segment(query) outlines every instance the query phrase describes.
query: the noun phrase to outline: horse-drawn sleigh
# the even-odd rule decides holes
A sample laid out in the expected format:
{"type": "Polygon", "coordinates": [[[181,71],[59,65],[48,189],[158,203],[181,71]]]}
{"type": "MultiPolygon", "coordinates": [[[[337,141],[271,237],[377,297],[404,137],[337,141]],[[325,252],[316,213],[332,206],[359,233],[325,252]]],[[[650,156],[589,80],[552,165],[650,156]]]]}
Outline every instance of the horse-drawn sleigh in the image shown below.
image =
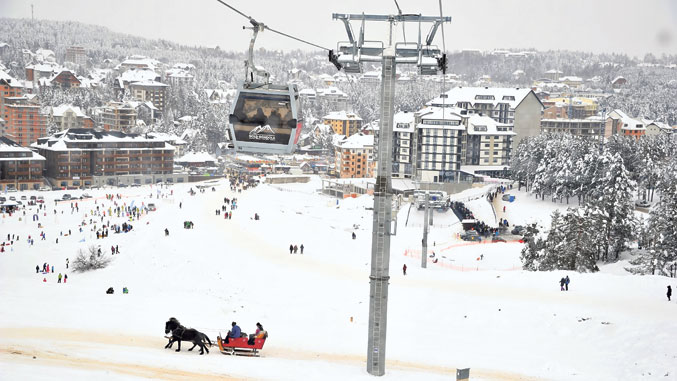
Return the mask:
{"type": "MultiPolygon", "coordinates": [[[[171,348],[174,342],[178,343],[177,353],[181,348],[181,341],[193,342],[193,347],[187,350],[192,351],[196,346],[200,346],[200,355],[204,354],[204,351],[209,352],[208,346],[214,345],[207,335],[201,332],[191,328],[187,328],[180,324],[178,320],[172,317],[165,323],[165,334],[172,334],[169,336],[164,336],[170,340],[164,348],[171,348]]],[[[226,335],[225,339],[218,335],[216,342],[221,353],[229,355],[241,355],[259,357],[260,355],[259,351],[262,349],[267,337],[267,332],[264,331],[256,337],[247,338],[246,333],[241,337],[233,338],[226,335]]]]}

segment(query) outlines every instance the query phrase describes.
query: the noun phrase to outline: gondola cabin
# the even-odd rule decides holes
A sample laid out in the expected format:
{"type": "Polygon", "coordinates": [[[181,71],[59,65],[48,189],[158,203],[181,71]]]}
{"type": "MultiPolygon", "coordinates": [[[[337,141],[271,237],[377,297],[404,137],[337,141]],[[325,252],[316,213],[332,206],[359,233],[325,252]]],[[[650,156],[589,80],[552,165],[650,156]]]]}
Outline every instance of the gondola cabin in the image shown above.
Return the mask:
{"type": "Polygon", "coordinates": [[[281,86],[269,84],[243,83],[239,89],[231,108],[232,112],[229,117],[231,138],[232,137],[236,152],[246,152],[268,154],[288,154],[293,151],[298,141],[302,126],[299,107],[299,97],[296,85],[281,86]]]}

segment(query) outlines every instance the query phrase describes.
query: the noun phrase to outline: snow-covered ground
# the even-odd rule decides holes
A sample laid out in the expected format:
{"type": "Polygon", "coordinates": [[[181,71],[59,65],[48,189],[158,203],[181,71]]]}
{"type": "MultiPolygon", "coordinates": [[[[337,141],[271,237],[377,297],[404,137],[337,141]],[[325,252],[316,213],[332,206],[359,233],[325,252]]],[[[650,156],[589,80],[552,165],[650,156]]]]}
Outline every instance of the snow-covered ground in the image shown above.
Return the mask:
{"type": "MultiPolygon", "coordinates": [[[[71,212],[70,202],[53,202],[65,192],[45,192],[47,212],[32,222],[35,207],[29,207],[25,214],[3,215],[0,224],[0,241],[13,233],[21,238],[0,255],[0,380],[139,380],[150,379],[175,380],[240,379],[275,380],[367,380],[366,363],[370,249],[372,197],[338,200],[314,192],[321,184],[315,176],[308,184],[263,185],[240,193],[232,193],[224,181],[216,184],[216,190],[189,196],[189,183],[165,189],[144,187],[107,190],[124,196],[116,203],[137,206],[154,202],[158,209],[132,221],[133,231],[97,240],[90,219],[100,227],[101,216],[90,216],[97,206],[106,212],[105,222],[122,224],[128,217],[107,217],[112,202],[103,197],[105,190],[88,192],[96,198],[78,201],[79,211],[71,212]],[[250,334],[258,321],[271,333],[259,358],[222,356],[214,346],[209,355],[201,356],[184,345],[180,354],[165,348],[164,324],[171,315],[214,338],[234,321],[250,334]],[[121,248],[109,268],[78,274],[65,269],[66,257],[73,261],[79,248],[99,244],[106,253],[113,244],[121,248]],[[215,214],[226,196],[239,198],[231,221],[215,214]],[[47,262],[55,267],[54,274],[35,274],[35,266],[47,262]],[[289,255],[289,244],[304,245],[304,255],[289,255]],[[57,284],[57,273],[68,273],[68,283],[57,284]],[[184,220],[194,221],[195,229],[182,229],[184,220]],[[105,295],[106,288],[115,287],[115,295],[105,295]],[[28,234],[36,241],[32,247],[27,242],[28,234]],[[44,230],[45,241],[37,235],[44,230]]],[[[437,264],[428,258],[427,269],[420,269],[423,212],[404,204],[398,215],[397,235],[392,238],[386,377],[391,380],[452,380],[457,368],[471,368],[471,380],[562,380],[677,379],[676,302],[667,303],[664,289],[675,280],[656,276],[633,276],[622,271],[622,264],[607,265],[597,274],[554,272],[531,273],[520,270],[520,242],[469,244],[455,238],[462,226],[452,212],[434,212],[435,225],[430,232],[429,252],[436,252],[437,264]],[[572,281],[569,292],[560,292],[558,280],[568,274],[572,281]],[[407,276],[402,275],[402,264],[408,264],[407,276]]],[[[512,225],[536,221],[547,227],[551,210],[567,206],[539,200],[522,192],[508,191],[517,197],[513,203],[495,200],[496,218],[507,218],[512,225]]],[[[468,202],[468,207],[485,220],[495,215],[490,204],[481,196],[485,190],[472,189],[480,198],[468,202]]]]}

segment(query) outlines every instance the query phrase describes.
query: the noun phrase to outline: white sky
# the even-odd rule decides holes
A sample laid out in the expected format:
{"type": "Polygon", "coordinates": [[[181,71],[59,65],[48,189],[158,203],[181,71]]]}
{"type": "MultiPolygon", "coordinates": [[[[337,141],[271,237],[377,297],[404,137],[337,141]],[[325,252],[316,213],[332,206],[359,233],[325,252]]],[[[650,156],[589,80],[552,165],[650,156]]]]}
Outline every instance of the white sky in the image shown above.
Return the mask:
{"type": "MultiPolygon", "coordinates": [[[[452,17],[452,23],[445,26],[447,50],[513,48],[535,48],[539,50],[561,49],[600,52],[618,52],[642,57],[646,52],[677,54],[677,0],[572,0],[560,1],[538,0],[442,0],[445,15],[452,17]]],[[[0,0],[0,17],[20,18],[31,16],[30,4],[35,4],[35,18],[78,21],[105,26],[115,31],[153,38],[161,38],[189,45],[218,46],[226,50],[246,50],[250,33],[241,29],[248,21],[214,0],[0,0]]],[[[342,23],[331,19],[331,13],[396,13],[396,8],[393,0],[344,0],[340,1],[314,0],[226,0],[233,6],[274,28],[330,48],[346,38],[342,23]]],[[[439,14],[438,0],[398,0],[404,13],[439,14]]],[[[297,42],[265,33],[256,44],[269,49],[308,49],[297,42]]],[[[367,27],[367,32],[374,32],[385,26],[375,24],[367,27]]],[[[416,38],[416,29],[407,30],[408,41],[416,38]]],[[[367,39],[382,39],[383,35],[367,35],[367,39]]]]}

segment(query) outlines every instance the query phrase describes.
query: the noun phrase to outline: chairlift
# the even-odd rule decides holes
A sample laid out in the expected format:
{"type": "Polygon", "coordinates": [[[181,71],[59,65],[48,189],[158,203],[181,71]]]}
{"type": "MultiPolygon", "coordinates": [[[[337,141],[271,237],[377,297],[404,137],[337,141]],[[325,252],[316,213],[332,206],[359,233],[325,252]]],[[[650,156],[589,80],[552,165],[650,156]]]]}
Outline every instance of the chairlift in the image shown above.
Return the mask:
{"type": "Polygon", "coordinates": [[[229,119],[231,136],[236,151],[269,154],[290,154],[299,140],[302,124],[300,117],[298,88],[295,84],[283,85],[270,84],[270,75],[262,67],[254,65],[253,56],[254,45],[258,32],[265,30],[265,25],[250,18],[253,34],[250,42],[248,58],[245,62],[245,80],[240,84],[232,105],[229,119]],[[255,76],[263,79],[259,82],[255,82],[255,76]]]}

